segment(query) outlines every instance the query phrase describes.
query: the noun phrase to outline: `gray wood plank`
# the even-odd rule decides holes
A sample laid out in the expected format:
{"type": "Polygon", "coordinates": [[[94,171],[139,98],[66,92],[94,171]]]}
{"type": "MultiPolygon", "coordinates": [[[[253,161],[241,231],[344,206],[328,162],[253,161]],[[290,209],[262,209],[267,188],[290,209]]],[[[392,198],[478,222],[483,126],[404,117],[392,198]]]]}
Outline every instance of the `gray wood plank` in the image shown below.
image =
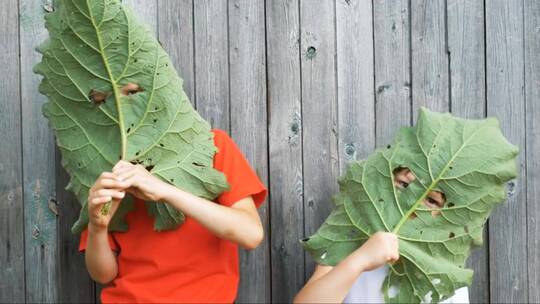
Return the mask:
{"type": "MultiPolygon", "coordinates": [[[[231,135],[252,166],[263,183],[267,185],[268,177],[267,109],[265,34],[265,7],[263,1],[241,0],[230,0],[229,5],[229,43],[231,119],[231,135]]],[[[266,237],[256,250],[250,251],[241,251],[240,258],[241,274],[237,301],[248,303],[271,302],[270,254],[269,239],[269,209],[268,204],[264,204],[258,209],[264,228],[266,237]]]]}
{"type": "Polygon", "coordinates": [[[525,132],[524,77],[523,18],[523,1],[510,1],[498,0],[486,2],[486,43],[487,115],[499,118],[503,132],[512,143],[520,146],[520,153],[518,161],[519,174],[516,181],[509,183],[509,197],[506,203],[496,209],[490,218],[489,235],[490,284],[490,297],[492,302],[516,303],[528,301],[528,282],[527,275],[529,266],[527,262],[527,220],[526,205],[525,132]]]}
{"type": "MultiPolygon", "coordinates": [[[[305,235],[309,236],[315,232],[330,212],[332,208],[331,198],[337,191],[337,179],[339,175],[339,162],[337,142],[338,123],[337,118],[337,106],[335,70],[336,66],[335,57],[336,53],[335,38],[335,9],[333,1],[315,0],[300,1],[301,39],[302,107],[303,127],[304,199],[305,235]]],[[[313,273],[314,265],[312,259],[308,257],[306,261],[305,273],[308,278],[313,273]]]]}
{"type": "Polygon", "coordinates": [[[445,0],[422,1],[418,0],[411,0],[411,15],[412,83],[413,119],[416,119],[419,107],[424,106],[434,111],[445,112],[449,112],[449,95],[448,56],[446,48],[445,0]]]}
{"type": "Polygon", "coordinates": [[[62,303],[91,303],[96,302],[100,295],[101,285],[97,290],[97,294],[93,281],[90,277],[86,268],[85,259],[84,254],[78,251],[80,236],[71,234],[71,227],[78,217],[81,207],[74,195],[70,191],[64,190],[69,181],[69,176],[60,163],[61,159],[60,151],[56,148],[56,198],[58,210],[58,256],[57,261],[59,269],[58,286],[58,301],[62,303]]]}
{"type": "Polygon", "coordinates": [[[300,51],[299,39],[300,33],[298,0],[266,1],[267,27],[267,50],[269,129],[269,160],[270,182],[271,242],[272,301],[282,303],[291,301],[304,284],[304,251],[299,241],[304,235],[303,208],[302,161],[302,123],[301,112],[300,51]]]}
{"type": "Polygon", "coordinates": [[[375,75],[376,113],[376,145],[379,147],[391,144],[400,127],[407,126],[411,124],[411,74],[410,18],[409,5],[407,0],[395,1],[391,0],[374,1],[374,20],[375,66],[374,71],[375,75]]]}
{"type": "Polygon", "coordinates": [[[526,196],[527,208],[528,256],[528,289],[529,295],[528,299],[529,303],[540,303],[540,263],[540,207],[538,203],[540,196],[540,161],[538,157],[538,152],[540,148],[540,32],[540,1],[532,0],[526,0],[524,12],[525,16],[524,20],[525,24],[525,87],[526,109],[526,128],[527,192],[526,196]]]}
{"type": "Polygon", "coordinates": [[[21,94],[23,182],[25,241],[26,302],[53,302],[58,301],[57,284],[58,284],[57,249],[58,240],[55,195],[55,147],[53,133],[42,114],[41,108],[46,98],[38,92],[38,87],[42,77],[32,73],[33,66],[41,60],[41,55],[33,49],[45,40],[48,35],[44,25],[44,16],[47,12],[43,6],[51,1],[36,1],[20,0],[20,45],[21,89],[21,94]]]}
{"type": "Polygon", "coordinates": [[[158,4],[159,17],[158,21],[159,39],[169,55],[176,69],[183,80],[183,87],[192,104],[195,105],[194,92],[195,92],[194,83],[194,55],[193,10],[193,0],[160,0],[158,4]]]}
{"type": "MultiPolygon", "coordinates": [[[[448,0],[447,5],[448,53],[450,66],[450,89],[451,111],[456,115],[467,118],[484,118],[486,113],[485,105],[486,101],[485,82],[485,68],[484,5],[483,0],[448,0]]],[[[488,235],[486,226],[484,233],[484,245],[473,251],[467,265],[474,270],[473,284],[469,289],[469,298],[472,303],[482,303],[489,302],[489,274],[488,235]]]]}
{"type": "Polygon", "coordinates": [[[3,71],[0,75],[0,129],[5,131],[0,134],[0,189],[0,221],[2,229],[0,229],[0,281],[0,302],[25,302],[24,230],[23,213],[22,154],[20,93],[19,78],[20,74],[19,67],[19,20],[18,5],[16,0],[8,0],[0,2],[0,48],[0,61],[3,71]]]}
{"type": "Polygon", "coordinates": [[[200,115],[210,122],[212,127],[229,131],[230,127],[229,75],[228,42],[228,20],[227,11],[228,9],[227,0],[198,0],[194,2],[194,28],[195,50],[195,97],[197,104],[197,109],[200,115]]]}
{"type": "Polygon", "coordinates": [[[136,16],[142,20],[153,33],[158,34],[158,5],[157,0],[122,0],[122,3],[125,4],[131,8],[136,16]]]}
{"type": "Polygon", "coordinates": [[[363,158],[373,151],[375,146],[375,122],[374,69],[373,13],[371,1],[363,1],[337,0],[336,5],[336,38],[337,78],[338,126],[338,141],[340,172],[343,173],[350,161],[363,158]]]}

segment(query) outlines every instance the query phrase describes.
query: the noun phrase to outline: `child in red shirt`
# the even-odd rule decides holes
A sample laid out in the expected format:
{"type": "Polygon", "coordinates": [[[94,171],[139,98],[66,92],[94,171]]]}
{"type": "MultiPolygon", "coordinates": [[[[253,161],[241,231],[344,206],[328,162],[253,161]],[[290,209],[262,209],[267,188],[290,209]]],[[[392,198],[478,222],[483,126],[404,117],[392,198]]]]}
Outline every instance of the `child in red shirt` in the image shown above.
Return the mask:
{"type": "Polygon", "coordinates": [[[109,285],[102,291],[101,302],[233,302],[236,297],[239,278],[238,245],[248,249],[254,249],[263,240],[263,228],[256,208],[262,204],[267,194],[267,190],[233,141],[223,130],[212,130],[215,144],[218,150],[214,157],[214,168],[225,173],[231,189],[221,194],[215,202],[200,198],[166,183],[150,174],[144,167],[123,161],[118,162],[111,172],[103,172],[90,191],[88,203],[90,221],[87,229],[81,235],[79,251],[84,251],[87,268],[92,278],[100,283],[109,285]],[[186,222],[177,229],[158,232],[153,230],[153,218],[148,215],[143,201],[160,201],[182,211],[186,216],[186,222]],[[107,232],[107,226],[126,191],[135,196],[135,208],[127,216],[128,232],[107,232]],[[109,215],[105,216],[100,213],[101,206],[112,199],[113,203],[109,215]]]}

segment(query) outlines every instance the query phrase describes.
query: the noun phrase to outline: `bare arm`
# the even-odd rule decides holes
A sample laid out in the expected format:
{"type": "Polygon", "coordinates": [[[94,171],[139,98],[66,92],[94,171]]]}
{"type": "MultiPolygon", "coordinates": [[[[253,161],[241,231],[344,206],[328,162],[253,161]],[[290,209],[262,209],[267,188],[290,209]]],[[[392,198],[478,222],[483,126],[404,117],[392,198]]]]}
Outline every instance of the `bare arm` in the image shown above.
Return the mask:
{"type": "Polygon", "coordinates": [[[87,269],[92,279],[102,284],[105,284],[111,281],[117,276],[118,270],[116,255],[109,246],[108,239],[108,225],[112,217],[118,208],[120,201],[125,195],[125,191],[122,190],[123,184],[118,181],[113,173],[109,172],[103,172],[100,176],[90,190],[87,207],[89,216],[88,232],[88,236],[85,254],[85,260],[87,269]],[[102,205],[112,200],[111,211],[106,215],[101,214],[102,205]]]}
{"type": "Polygon", "coordinates": [[[126,184],[127,191],[144,200],[163,202],[169,204],[195,220],[219,237],[234,242],[247,249],[253,249],[257,247],[264,237],[262,224],[253,200],[251,196],[239,200],[230,207],[220,205],[177,188],[155,177],[142,166],[120,161],[112,171],[126,184]]]}
{"type": "Polygon", "coordinates": [[[88,231],[88,238],[85,253],[85,260],[88,271],[92,279],[101,284],[106,284],[113,280],[117,276],[118,270],[116,255],[109,246],[108,239],[107,230],[99,230],[94,229],[89,226],[88,231]]]}
{"type": "Polygon", "coordinates": [[[399,258],[397,237],[390,233],[378,232],[371,237],[364,245],[352,253],[335,267],[318,265],[312,276],[296,296],[294,300],[295,303],[322,303],[320,302],[335,303],[342,302],[358,277],[362,272],[372,270],[381,266],[388,262],[396,261],[399,258]]]}
{"type": "Polygon", "coordinates": [[[168,190],[164,192],[164,201],[193,218],[217,236],[224,239],[234,242],[247,249],[254,249],[259,245],[264,236],[262,224],[253,200],[251,196],[242,199],[238,201],[230,207],[223,206],[181,190],[173,186],[167,185],[168,190]]]}

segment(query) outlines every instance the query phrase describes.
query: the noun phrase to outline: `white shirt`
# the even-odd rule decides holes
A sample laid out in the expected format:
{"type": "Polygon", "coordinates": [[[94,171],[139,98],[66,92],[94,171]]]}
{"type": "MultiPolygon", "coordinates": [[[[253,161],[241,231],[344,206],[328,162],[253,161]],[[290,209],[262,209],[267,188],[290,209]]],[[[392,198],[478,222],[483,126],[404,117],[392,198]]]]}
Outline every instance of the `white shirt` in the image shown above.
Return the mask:
{"type": "MultiPolygon", "coordinates": [[[[344,303],[384,303],[384,297],[382,291],[382,287],[388,272],[388,266],[386,265],[372,271],[368,271],[361,274],[355,282],[344,300],[344,303]]],[[[439,303],[469,303],[468,287],[464,287],[457,290],[453,296],[444,301],[439,303]]]]}

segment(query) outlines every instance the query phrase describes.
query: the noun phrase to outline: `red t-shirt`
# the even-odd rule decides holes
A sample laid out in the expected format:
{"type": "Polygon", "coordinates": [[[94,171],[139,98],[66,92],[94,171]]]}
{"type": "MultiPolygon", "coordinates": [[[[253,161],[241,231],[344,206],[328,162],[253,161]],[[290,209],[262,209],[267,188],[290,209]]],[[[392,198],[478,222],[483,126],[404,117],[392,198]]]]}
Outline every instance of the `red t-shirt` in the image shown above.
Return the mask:
{"type": "MultiPolygon", "coordinates": [[[[192,218],[187,217],[185,223],[177,229],[157,232],[153,228],[153,217],[149,216],[144,202],[136,198],[134,210],[127,214],[127,222],[130,229],[126,232],[109,232],[109,243],[112,249],[119,252],[117,257],[118,275],[109,285],[102,290],[101,299],[103,303],[116,302],[233,302],[236,298],[239,274],[238,249],[236,243],[218,238],[192,218]]],[[[223,130],[211,130],[214,134],[214,142],[218,150],[214,157],[214,167],[225,174],[230,185],[230,190],[221,194],[215,202],[229,207],[239,200],[251,195],[257,207],[262,204],[267,194],[267,190],[231,138],[223,130]]],[[[79,250],[84,251],[86,247],[87,229],[81,234],[79,250]]]]}

